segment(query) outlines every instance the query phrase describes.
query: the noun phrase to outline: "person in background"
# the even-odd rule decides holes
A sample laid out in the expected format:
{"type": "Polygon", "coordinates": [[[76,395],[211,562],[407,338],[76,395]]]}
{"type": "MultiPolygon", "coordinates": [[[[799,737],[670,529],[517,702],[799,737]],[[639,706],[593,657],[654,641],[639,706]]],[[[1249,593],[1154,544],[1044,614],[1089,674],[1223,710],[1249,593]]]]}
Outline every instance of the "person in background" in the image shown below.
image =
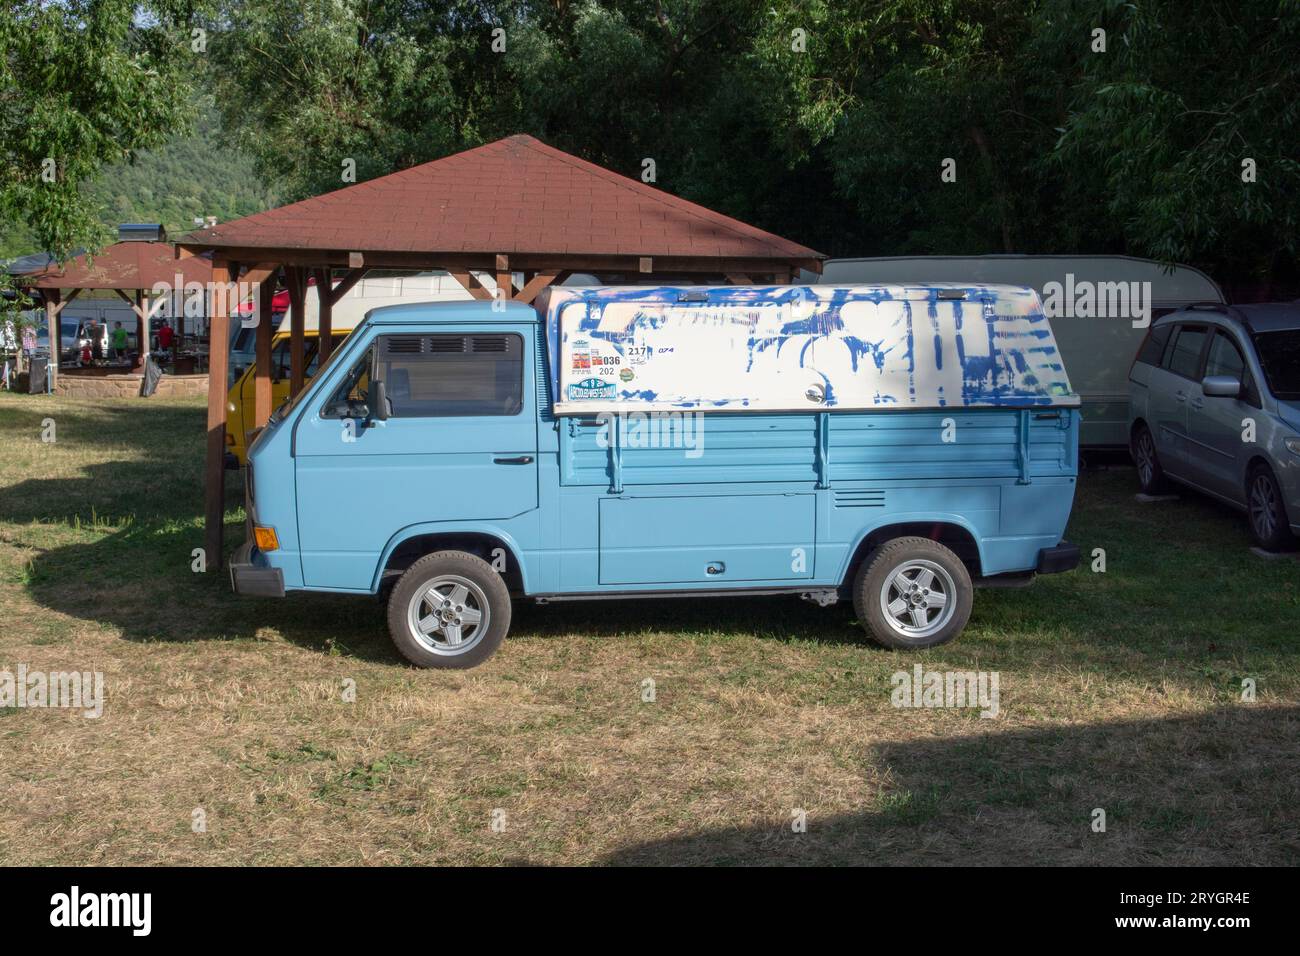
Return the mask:
{"type": "Polygon", "coordinates": [[[127,355],[128,338],[126,330],[122,326],[121,321],[115,321],[111,339],[111,356],[114,360],[125,359],[127,355]]]}
{"type": "Polygon", "coordinates": [[[166,351],[170,351],[173,340],[173,332],[167,319],[163,319],[162,324],[158,331],[158,342],[161,350],[166,351]]]}
{"type": "Polygon", "coordinates": [[[99,352],[100,348],[99,341],[100,331],[96,320],[92,317],[87,320],[83,330],[83,334],[89,345],[91,353],[91,360],[100,358],[99,352]]]}

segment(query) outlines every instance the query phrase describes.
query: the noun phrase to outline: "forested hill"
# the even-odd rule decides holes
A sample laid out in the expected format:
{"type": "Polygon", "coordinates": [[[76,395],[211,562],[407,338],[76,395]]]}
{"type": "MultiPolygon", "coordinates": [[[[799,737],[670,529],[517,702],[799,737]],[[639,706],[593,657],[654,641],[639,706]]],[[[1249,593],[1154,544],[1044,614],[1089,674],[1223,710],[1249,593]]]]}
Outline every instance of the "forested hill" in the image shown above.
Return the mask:
{"type": "MultiPolygon", "coordinates": [[[[112,231],[123,222],[162,222],[172,238],[194,228],[194,217],[215,215],[221,222],[240,217],[277,205],[274,193],[254,171],[252,161],[224,139],[215,115],[206,112],[196,123],[193,134],[176,139],[157,150],[141,152],[133,161],[106,167],[98,178],[84,187],[100,210],[100,218],[112,231]]],[[[0,223],[0,260],[40,250],[39,243],[23,224],[0,223]]]]}

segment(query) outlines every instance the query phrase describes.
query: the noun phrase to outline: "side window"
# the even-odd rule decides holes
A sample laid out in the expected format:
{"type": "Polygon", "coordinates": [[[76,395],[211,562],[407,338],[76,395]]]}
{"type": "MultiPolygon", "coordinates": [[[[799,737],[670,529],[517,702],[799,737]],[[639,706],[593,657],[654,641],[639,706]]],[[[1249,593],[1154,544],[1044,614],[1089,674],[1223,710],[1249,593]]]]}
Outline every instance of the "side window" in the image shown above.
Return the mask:
{"type": "Polygon", "coordinates": [[[1242,399],[1259,408],[1259,400],[1251,375],[1240,350],[1231,337],[1220,330],[1214,336],[1207,357],[1204,376],[1227,375],[1238,379],[1243,385],[1242,399]]]}
{"type": "Polygon", "coordinates": [[[1187,378],[1197,378],[1200,357],[1208,329],[1202,326],[1181,326],[1173,340],[1172,350],[1166,354],[1166,363],[1169,371],[1187,378]]]}
{"type": "Polygon", "coordinates": [[[391,335],[380,338],[379,374],[384,382],[392,417],[507,416],[518,414],[523,407],[523,338],[517,334],[437,334],[433,335],[391,335]]]}
{"type": "Polygon", "coordinates": [[[1232,341],[1223,332],[1216,332],[1209,351],[1204,374],[1207,377],[1215,375],[1226,375],[1241,379],[1245,376],[1245,365],[1241,354],[1232,341]]]}
{"type": "Polygon", "coordinates": [[[1170,332],[1173,326],[1165,325],[1151,329],[1143,342],[1138,354],[1136,361],[1149,365],[1156,366],[1160,364],[1160,360],[1170,336],[1170,332]]]}
{"type": "Polygon", "coordinates": [[[321,415],[325,418],[361,418],[366,412],[362,407],[368,404],[370,375],[374,360],[375,350],[373,346],[355,362],[322,409],[321,415]]]}

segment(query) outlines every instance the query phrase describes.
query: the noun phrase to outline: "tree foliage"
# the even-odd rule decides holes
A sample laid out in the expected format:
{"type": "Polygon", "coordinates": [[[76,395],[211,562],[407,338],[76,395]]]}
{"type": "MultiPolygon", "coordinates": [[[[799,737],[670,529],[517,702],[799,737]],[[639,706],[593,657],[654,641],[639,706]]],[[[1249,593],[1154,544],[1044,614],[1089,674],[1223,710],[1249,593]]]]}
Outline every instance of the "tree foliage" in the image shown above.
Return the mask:
{"type": "Polygon", "coordinates": [[[91,196],[83,187],[103,166],[129,158],[135,150],[162,144],[185,129],[189,121],[186,62],[188,37],[179,33],[178,24],[189,12],[164,0],[153,7],[147,20],[136,18],[133,0],[5,0],[0,19],[0,153],[4,170],[0,180],[0,219],[16,220],[30,228],[40,246],[61,255],[78,246],[93,246],[104,239],[105,232],[91,196]]]}
{"type": "MultiPolygon", "coordinates": [[[[4,75],[6,128],[29,136],[6,161],[16,184],[4,186],[0,208],[43,224],[42,242],[65,243],[88,230],[85,181],[102,165],[158,140],[189,104],[167,38],[197,23],[208,30],[211,42],[192,68],[213,96],[231,138],[247,150],[282,199],[300,198],[366,179],[520,131],[634,177],[653,160],[656,185],[836,255],[1123,252],[1206,265],[1222,280],[1294,269],[1299,197],[1300,5],[1284,0],[931,0],[327,0],[205,0],[199,9],[149,6],[151,18],[91,32],[95,18],[128,17],[121,1],[9,4],[4,75]],[[76,155],[59,191],[40,193],[30,179],[31,162],[57,147],[76,155]],[[29,84],[18,78],[47,59],[59,67],[29,84]],[[940,177],[945,159],[955,163],[955,182],[940,177]],[[1243,182],[1243,160],[1254,163],[1255,182],[1243,182]]],[[[151,186],[116,176],[133,210],[151,186]]]]}

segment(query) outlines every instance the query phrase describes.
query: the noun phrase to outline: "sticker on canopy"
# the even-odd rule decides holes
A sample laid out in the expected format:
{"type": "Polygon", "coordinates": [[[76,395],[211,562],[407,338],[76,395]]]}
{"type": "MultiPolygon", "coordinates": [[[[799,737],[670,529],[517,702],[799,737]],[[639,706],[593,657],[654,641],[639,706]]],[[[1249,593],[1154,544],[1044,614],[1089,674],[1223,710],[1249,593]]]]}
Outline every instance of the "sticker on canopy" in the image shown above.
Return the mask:
{"type": "Polygon", "coordinates": [[[568,387],[568,398],[573,401],[580,401],[604,399],[609,399],[615,397],[615,385],[611,382],[607,382],[594,378],[589,378],[568,387]]]}

